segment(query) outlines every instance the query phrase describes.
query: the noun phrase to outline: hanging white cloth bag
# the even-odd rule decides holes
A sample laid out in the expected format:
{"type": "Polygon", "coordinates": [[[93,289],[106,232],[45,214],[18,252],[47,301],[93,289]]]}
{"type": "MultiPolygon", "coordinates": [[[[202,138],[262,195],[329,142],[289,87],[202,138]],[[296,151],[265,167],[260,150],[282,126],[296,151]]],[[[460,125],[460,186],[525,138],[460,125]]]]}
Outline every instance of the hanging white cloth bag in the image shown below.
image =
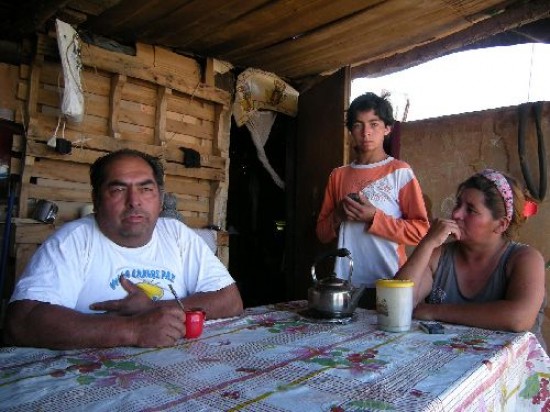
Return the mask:
{"type": "Polygon", "coordinates": [[[84,97],[81,82],[81,70],[82,66],[80,54],[80,45],[77,32],[68,24],[56,18],[56,27],[58,47],[62,64],[64,83],[64,89],[61,107],[62,114],[70,121],[79,123],[83,120],[84,114],[84,97]]]}

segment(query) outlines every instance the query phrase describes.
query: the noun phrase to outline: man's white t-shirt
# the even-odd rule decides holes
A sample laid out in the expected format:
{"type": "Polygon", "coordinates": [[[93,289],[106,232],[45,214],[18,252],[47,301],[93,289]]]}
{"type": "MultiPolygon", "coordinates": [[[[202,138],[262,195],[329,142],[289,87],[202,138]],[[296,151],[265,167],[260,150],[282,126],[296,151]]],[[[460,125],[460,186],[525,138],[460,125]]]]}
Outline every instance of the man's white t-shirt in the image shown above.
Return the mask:
{"type": "Polygon", "coordinates": [[[119,276],[123,275],[143,290],[154,300],[175,299],[168,288],[171,284],[181,298],[199,292],[217,291],[235,282],[228,271],[202,239],[184,224],[176,219],[159,218],[150,241],[142,247],[130,248],[120,246],[108,239],[100,230],[92,214],[80,219],[67,223],[45,241],[33,256],[17,284],[10,301],[29,299],[64,306],[85,313],[92,313],[88,305],[97,302],[124,298],[127,294],[120,284],[119,276]]]}

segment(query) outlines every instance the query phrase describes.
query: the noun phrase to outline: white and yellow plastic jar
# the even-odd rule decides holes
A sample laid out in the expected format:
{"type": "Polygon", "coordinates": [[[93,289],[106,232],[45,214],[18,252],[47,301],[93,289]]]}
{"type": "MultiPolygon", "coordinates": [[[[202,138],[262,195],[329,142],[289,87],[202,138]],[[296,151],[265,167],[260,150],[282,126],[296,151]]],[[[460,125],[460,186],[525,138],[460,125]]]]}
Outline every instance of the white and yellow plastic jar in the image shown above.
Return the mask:
{"type": "Polygon", "coordinates": [[[394,332],[402,332],[410,330],[412,318],[413,304],[413,292],[414,282],[410,280],[392,279],[380,279],[376,281],[376,305],[378,324],[378,328],[385,331],[394,332]]]}

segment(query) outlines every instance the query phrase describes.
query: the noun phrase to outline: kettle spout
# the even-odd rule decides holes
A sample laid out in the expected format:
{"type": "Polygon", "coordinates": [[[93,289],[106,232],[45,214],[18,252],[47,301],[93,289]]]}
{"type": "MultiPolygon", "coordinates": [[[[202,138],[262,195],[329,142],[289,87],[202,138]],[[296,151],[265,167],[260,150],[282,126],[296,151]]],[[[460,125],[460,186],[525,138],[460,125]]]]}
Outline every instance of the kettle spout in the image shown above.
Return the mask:
{"type": "Polygon", "coordinates": [[[359,302],[359,300],[363,294],[367,287],[366,285],[362,285],[362,286],[355,288],[352,293],[352,298],[350,302],[350,311],[354,311],[356,308],[359,302]]]}

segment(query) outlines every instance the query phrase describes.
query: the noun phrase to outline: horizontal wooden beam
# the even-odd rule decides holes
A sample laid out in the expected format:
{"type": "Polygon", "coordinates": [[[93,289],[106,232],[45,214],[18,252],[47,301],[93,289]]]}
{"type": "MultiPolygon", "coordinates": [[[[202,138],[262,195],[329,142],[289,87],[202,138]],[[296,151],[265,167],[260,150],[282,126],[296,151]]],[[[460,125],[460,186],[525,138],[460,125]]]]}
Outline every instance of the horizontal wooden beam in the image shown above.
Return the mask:
{"type": "MultiPolygon", "coordinates": [[[[196,80],[180,76],[171,68],[163,67],[155,67],[153,62],[137,57],[111,51],[90,44],[86,44],[81,47],[81,56],[82,64],[92,68],[120,74],[151,82],[155,84],[167,87],[197,98],[218,103],[226,106],[230,105],[230,94],[225,91],[200,82],[200,78],[196,80]]],[[[37,49],[43,53],[58,55],[54,39],[44,35],[39,35],[37,49]]],[[[153,47],[142,44],[142,48],[153,47]]]]}
{"type": "MultiPolygon", "coordinates": [[[[82,148],[98,150],[109,152],[118,150],[124,148],[128,148],[141,151],[170,162],[183,163],[183,153],[178,148],[170,147],[169,142],[164,146],[159,146],[119,139],[115,139],[109,136],[86,133],[84,137],[79,137],[66,130],[65,138],[72,141],[75,150],[82,148]]],[[[51,129],[44,121],[44,116],[38,115],[29,122],[28,134],[29,140],[36,142],[46,142],[51,136],[51,129]]],[[[206,147],[197,145],[185,144],[185,147],[195,150],[200,153],[201,165],[201,167],[211,168],[225,170],[227,160],[223,157],[205,153],[201,153],[205,151],[206,147]]],[[[60,158],[67,160],[66,155],[59,155],[55,158],[60,158]]],[[[58,155],[49,148],[46,153],[58,155]]],[[[44,149],[36,149],[44,153],[44,149]]]]}
{"type": "MultiPolygon", "coordinates": [[[[29,156],[52,159],[63,160],[78,163],[92,164],[98,158],[106,154],[106,152],[101,152],[84,148],[74,148],[70,155],[59,154],[45,144],[39,143],[35,141],[28,140],[26,154],[29,156]]],[[[208,168],[204,167],[198,168],[187,168],[182,165],[171,162],[166,162],[165,167],[165,171],[167,175],[172,175],[217,181],[221,181],[225,180],[225,170],[221,169],[208,168]]],[[[148,146],[147,152],[157,152],[152,154],[158,156],[158,152],[162,150],[162,147],[148,146]]],[[[122,143],[121,146],[124,147],[126,143],[122,143]]]]}

